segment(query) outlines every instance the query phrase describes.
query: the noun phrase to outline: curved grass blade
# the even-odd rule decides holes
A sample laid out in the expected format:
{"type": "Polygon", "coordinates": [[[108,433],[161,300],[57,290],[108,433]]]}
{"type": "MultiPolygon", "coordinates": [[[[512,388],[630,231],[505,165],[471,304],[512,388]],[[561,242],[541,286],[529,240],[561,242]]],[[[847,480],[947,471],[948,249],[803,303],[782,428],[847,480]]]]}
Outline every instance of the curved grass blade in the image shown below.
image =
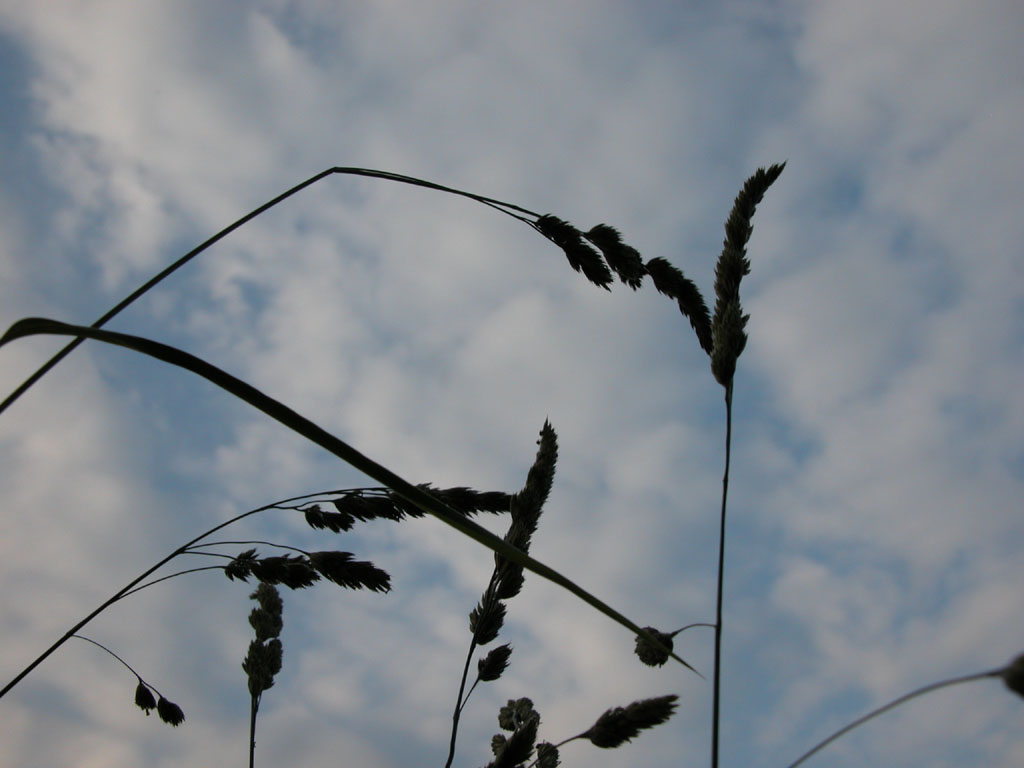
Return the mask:
{"type": "MultiPolygon", "coordinates": [[[[202,377],[252,406],[391,489],[398,495],[503,557],[562,587],[613,620],[640,636],[656,647],[662,646],[653,635],[552,568],[528,556],[475,522],[460,515],[442,501],[410,483],[280,402],[268,396],[252,386],[205,361],[180,349],[141,337],[89,327],[75,325],[44,318],[25,318],[12,325],[0,340],[0,347],[19,338],[36,335],[59,335],[89,338],[135,351],[187,370],[202,377]]],[[[696,669],[672,652],[671,657],[699,675],[696,669]]]]}

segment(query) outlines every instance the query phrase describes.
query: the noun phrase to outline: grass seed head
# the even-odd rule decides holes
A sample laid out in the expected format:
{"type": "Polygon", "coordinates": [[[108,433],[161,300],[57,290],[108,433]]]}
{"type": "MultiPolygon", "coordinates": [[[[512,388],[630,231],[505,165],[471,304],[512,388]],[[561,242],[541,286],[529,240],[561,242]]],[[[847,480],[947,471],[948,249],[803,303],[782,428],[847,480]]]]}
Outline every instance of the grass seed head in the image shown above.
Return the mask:
{"type": "Polygon", "coordinates": [[[558,748],[547,742],[541,742],[537,747],[537,754],[538,758],[537,763],[538,768],[557,768],[560,764],[560,758],[558,748]]]}
{"type": "Polygon", "coordinates": [[[653,627],[644,627],[644,629],[656,638],[665,647],[667,651],[652,644],[640,635],[636,639],[635,653],[642,662],[649,666],[663,666],[669,659],[674,646],[671,634],[661,632],[653,627]]]}
{"type": "Polygon", "coordinates": [[[151,710],[157,706],[156,700],[152,692],[144,683],[140,677],[138,683],[135,693],[135,704],[140,708],[149,716],[151,710]]]}
{"type": "Polygon", "coordinates": [[[335,551],[321,551],[309,553],[310,564],[325,578],[340,586],[351,589],[365,588],[375,592],[390,592],[390,575],[369,561],[355,561],[351,553],[335,551]]]}
{"type": "Polygon", "coordinates": [[[505,731],[515,731],[531,720],[536,720],[539,725],[540,717],[534,708],[532,700],[527,697],[517,699],[509,699],[506,705],[500,709],[498,718],[499,726],[505,731]]]}
{"type": "Polygon", "coordinates": [[[506,612],[506,608],[504,604],[496,600],[488,600],[484,599],[470,614],[469,627],[475,641],[478,645],[484,646],[496,639],[503,625],[506,612]]]}
{"type": "Polygon", "coordinates": [[[314,529],[328,529],[335,533],[350,530],[355,521],[350,514],[339,512],[324,512],[319,505],[313,505],[303,510],[307,524],[314,529]]]}
{"type": "Polygon", "coordinates": [[[618,708],[607,710],[583,736],[596,746],[603,748],[616,748],[636,737],[642,730],[651,728],[667,721],[672,715],[676,707],[677,695],[668,695],[634,702],[624,708],[618,708]]]}
{"type": "Polygon", "coordinates": [[[478,661],[478,677],[480,681],[487,682],[497,680],[508,666],[509,661],[512,651],[512,646],[505,644],[492,649],[486,656],[478,661]]]}
{"type": "Polygon", "coordinates": [[[605,224],[598,224],[583,236],[600,249],[607,263],[623,282],[634,290],[640,288],[645,270],[643,261],[638,251],[622,242],[620,234],[615,228],[605,224]]]}
{"type": "Polygon", "coordinates": [[[536,740],[539,717],[526,722],[506,739],[502,748],[491,765],[491,768],[510,768],[526,763],[533,751],[536,740]]]}
{"type": "Polygon", "coordinates": [[[644,268],[652,280],[657,291],[675,300],[681,313],[688,318],[702,349],[710,354],[712,347],[712,336],[710,315],[702,295],[694,282],[684,276],[682,272],[668,261],[660,257],[656,257],[647,262],[644,268]]]}
{"type": "Polygon", "coordinates": [[[732,382],[738,358],[744,349],[747,339],[745,328],[749,316],[741,315],[739,300],[727,304],[721,313],[716,314],[713,327],[713,347],[711,357],[711,366],[714,377],[722,386],[728,388],[732,382]]]}
{"type": "Polygon", "coordinates": [[[174,727],[178,726],[185,720],[185,716],[181,708],[177,705],[161,696],[158,701],[156,707],[160,719],[174,727]]]}
{"type": "Polygon", "coordinates": [[[552,215],[544,215],[537,220],[536,225],[540,232],[562,249],[573,269],[581,273],[597,286],[607,289],[613,281],[611,272],[602,259],[600,254],[585,242],[582,233],[571,224],[552,215]]]}
{"type": "Polygon", "coordinates": [[[1001,672],[1001,677],[1008,688],[1024,699],[1024,654],[1020,654],[1001,672]]]}

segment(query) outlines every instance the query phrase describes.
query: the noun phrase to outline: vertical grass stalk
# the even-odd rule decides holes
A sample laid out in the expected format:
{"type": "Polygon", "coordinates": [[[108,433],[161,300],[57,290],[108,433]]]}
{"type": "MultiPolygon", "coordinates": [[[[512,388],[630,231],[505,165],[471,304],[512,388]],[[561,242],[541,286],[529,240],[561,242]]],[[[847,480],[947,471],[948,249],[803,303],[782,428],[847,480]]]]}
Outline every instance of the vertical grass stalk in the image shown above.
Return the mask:
{"type": "Polygon", "coordinates": [[[726,415],[725,466],[723,477],[723,483],[720,521],[716,608],[713,680],[711,767],[718,768],[718,759],[720,704],[720,678],[724,577],[725,537],[726,513],[731,451],[732,384],[730,381],[725,393],[726,415]]]}

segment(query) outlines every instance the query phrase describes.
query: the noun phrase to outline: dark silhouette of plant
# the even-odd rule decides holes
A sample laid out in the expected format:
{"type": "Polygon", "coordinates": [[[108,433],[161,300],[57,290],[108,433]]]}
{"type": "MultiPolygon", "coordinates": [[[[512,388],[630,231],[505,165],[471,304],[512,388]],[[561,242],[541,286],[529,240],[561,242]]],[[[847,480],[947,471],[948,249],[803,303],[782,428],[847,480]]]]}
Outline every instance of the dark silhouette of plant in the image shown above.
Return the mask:
{"type": "MultiPolygon", "coordinates": [[[[454,758],[459,720],[467,700],[478,682],[488,682],[498,679],[508,664],[512,649],[507,645],[498,647],[479,660],[477,678],[468,692],[463,695],[473,655],[477,647],[488,645],[497,638],[504,623],[507,601],[519,594],[524,582],[523,567],[496,554],[495,565],[487,586],[478,604],[469,615],[470,643],[460,682],[454,714],[449,752],[445,768],[449,768],[454,758]]],[[[510,525],[504,540],[524,553],[528,551],[553,483],[557,453],[557,437],[549,422],[545,421],[540,434],[536,459],[529,472],[524,488],[509,499],[510,525]]]]}
{"type": "Polygon", "coordinates": [[[283,648],[279,636],[283,628],[283,602],[276,588],[266,581],[262,581],[249,597],[259,603],[251,612],[248,620],[255,633],[255,637],[250,644],[241,668],[246,672],[251,699],[250,720],[249,766],[253,768],[254,762],[256,720],[263,693],[274,685],[274,677],[282,668],[283,648]]]}
{"type": "Polygon", "coordinates": [[[134,703],[148,715],[155,708],[160,719],[174,727],[178,726],[186,720],[182,709],[176,704],[165,698],[157,689],[147,682],[122,658],[104,645],[90,638],[80,635],[71,635],[76,639],[88,642],[98,647],[117,660],[131,672],[137,678],[137,684],[134,695],[134,703]]]}
{"type": "MultiPolygon", "coordinates": [[[[157,274],[88,327],[39,318],[18,320],[0,340],[0,346],[25,336],[41,334],[73,336],[73,340],[0,403],[1,413],[86,338],[124,347],[193,372],[268,415],[380,483],[379,487],[321,492],[276,502],[244,513],[214,527],[174,550],[77,623],[0,691],[0,698],[68,639],[113,603],[164,580],[199,571],[221,569],[230,580],[259,582],[251,597],[260,603],[249,615],[255,634],[244,663],[251,697],[250,766],[254,758],[255,726],[261,696],[271,685],[282,664],[282,603],[275,584],[299,590],[325,579],[343,587],[385,593],[391,588],[388,573],[346,551],[310,551],[268,541],[207,541],[212,533],[252,515],[272,509],[300,512],[310,528],[337,533],[350,530],[356,523],[376,519],[399,520],[431,514],[494,552],[494,568],[481,598],[469,616],[470,641],[455,704],[447,766],[453,763],[461,715],[476,684],[497,681],[512,660],[511,645],[496,646],[477,661],[477,677],[466,691],[470,667],[477,649],[495,642],[503,628],[510,600],[519,593],[528,570],[566,589],[634,634],[638,659],[649,666],[662,666],[670,658],[696,673],[674,650],[673,637],[689,627],[704,626],[714,629],[711,766],[718,767],[726,521],[730,469],[735,369],[748,339],[739,286],[751,267],[746,251],[756,207],[785,168],[785,163],[758,169],[744,184],[726,221],[723,248],[715,268],[713,314],[695,283],[663,257],[645,260],[613,227],[601,223],[585,231],[551,214],[539,214],[519,206],[408,176],[370,169],[334,167],[321,172],[248,213],[157,274]],[[672,632],[642,626],[528,553],[554,477],[558,440],[547,421],[541,430],[537,455],[522,490],[513,495],[410,483],[290,408],[213,365],[182,350],[141,337],[103,330],[105,324],[147,291],[233,231],[312,184],[337,173],[398,182],[466,197],[527,224],[561,249],[572,268],[601,289],[610,290],[616,278],[636,292],[648,276],[657,292],[675,301],[709,359],[711,374],[725,392],[725,455],[719,523],[716,611],[714,623],[696,621],[672,632]],[[145,581],[172,559],[185,556],[217,558],[221,563],[188,569],[145,581]],[[505,537],[496,536],[470,518],[482,512],[510,515],[505,537]],[[228,546],[248,546],[236,555],[214,549],[228,546]],[[258,547],[270,548],[275,554],[261,555],[258,547]]],[[[589,729],[558,743],[537,742],[540,717],[529,698],[510,699],[498,714],[502,732],[491,739],[492,766],[559,765],[559,747],[582,738],[601,748],[616,748],[673,716],[678,697],[666,695],[607,710],[589,729]]],[[[797,766],[836,738],[898,704],[943,686],[997,676],[1015,693],[1024,696],[1023,655],[1005,667],[928,685],[881,707],[838,731],[792,764],[797,766]]],[[[185,720],[180,708],[161,697],[154,702],[152,687],[122,661],[137,677],[136,703],[148,712],[155,707],[161,718],[175,726],[185,720]]]]}

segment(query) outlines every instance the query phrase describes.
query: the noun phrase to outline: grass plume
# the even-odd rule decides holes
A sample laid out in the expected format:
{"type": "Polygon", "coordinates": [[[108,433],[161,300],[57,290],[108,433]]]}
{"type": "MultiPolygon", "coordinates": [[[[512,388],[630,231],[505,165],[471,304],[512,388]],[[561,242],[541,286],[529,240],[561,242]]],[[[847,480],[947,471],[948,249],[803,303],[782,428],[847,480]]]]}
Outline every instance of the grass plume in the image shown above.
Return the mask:
{"type": "MultiPolygon", "coordinates": [[[[523,566],[496,553],[492,574],[480,600],[469,616],[470,642],[461,677],[453,715],[449,751],[445,768],[450,768],[454,759],[461,713],[478,682],[487,682],[497,679],[507,666],[511,655],[511,647],[507,645],[497,648],[479,661],[477,678],[467,693],[466,685],[473,655],[478,647],[486,645],[496,640],[504,624],[507,611],[507,601],[519,594],[524,583],[523,566]]],[[[503,540],[524,554],[528,552],[553,483],[558,453],[556,432],[546,419],[540,432],[536,457],[528,472],[524,487],[510,499],[510,525],[503,540]]],[[[501,765],[518,753],[520,746],[507,755],[503,750],[495,764],[501,765]]],[[[532,751],[532,739],[528,747],[532,751]]],[[[508,764],[515,765],[519,760],[508,764]]]]}
{"type": "Polygon", "coordinates": [[[781,174],[786,164],[782,163],[759,169],[748,179],[737,196],[725,224],[726,237],[715,270],[715,309],[711,324],[711,364],[714,377],[725,388],[731,385],[737,359],[745,347],[747,339],[745,329],[749,316],[743,314],[739,294],[740,281],[750,270],[750,263],[746,256],[746,246],[753,231],[752,218],[765,193],[781,174]]]}

